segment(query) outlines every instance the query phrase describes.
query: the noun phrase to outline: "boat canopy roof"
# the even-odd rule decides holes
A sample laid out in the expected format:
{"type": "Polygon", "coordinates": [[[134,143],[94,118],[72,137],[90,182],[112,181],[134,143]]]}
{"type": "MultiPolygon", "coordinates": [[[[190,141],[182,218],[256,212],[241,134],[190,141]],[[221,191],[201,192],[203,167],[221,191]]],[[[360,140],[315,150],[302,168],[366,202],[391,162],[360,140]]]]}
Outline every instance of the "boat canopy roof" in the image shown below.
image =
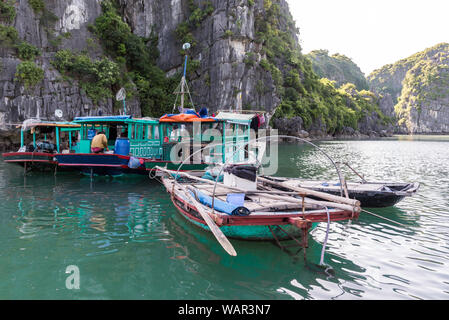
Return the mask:
{"type": "Polygon", "coordinates": [[[220,112],[215,118],[219,120],[243,123],[251,123],[252,120],[256,117],[257,117],[257,114],[247,114],[228,112],[220,112]]]}
{"type": "Polygon", "coordinates": [[[145,118],[135,119],[130,115],[124,115],[120,116],[103,116],[83,117],[79,117],[75,118],[74,122],[81,124],[103,124],[124,123],[148,123],[153,124],[158,122],[158,120],[157,119],[149,118],[145,118]]]}
{"type": "Polygon", "coordinates": [[[215,122],[219,121],[219,120],[213,117],[201,117],[199,114],[192,110],[189,110],[184,113],[178,114],[167,114],[160,118],[158,122],[165,123],[186,123],[201,122],[208,123],[215,122]]]}
{"type": "Polygon", "coordinates": [[[126,116],[103,116],[83,117],[76,117],[74,121],[74,122],[79,123],[94,123],[115,122],[123,122],[127,120],[131,120],[133,116],[124,115],[126,116]]]}
{"type": "Polygon", "coordinates": [[[24,121],[24,123],[17,127],[20,127],[22,131],[26,131],[37,127],[54,127],[72,129],[76,129],[81,127],[81,125],[76,123],[70,122],[45,121],[36,119],[29,119],[31,120],[24,121]]]}

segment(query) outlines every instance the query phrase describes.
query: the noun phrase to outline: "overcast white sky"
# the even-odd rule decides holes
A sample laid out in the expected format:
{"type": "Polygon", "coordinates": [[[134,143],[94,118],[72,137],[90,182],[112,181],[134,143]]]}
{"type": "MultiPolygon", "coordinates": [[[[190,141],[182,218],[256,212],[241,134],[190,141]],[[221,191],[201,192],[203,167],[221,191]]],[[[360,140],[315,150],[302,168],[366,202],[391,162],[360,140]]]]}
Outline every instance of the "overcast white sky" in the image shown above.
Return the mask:
{"type": "Polygon", "coordinates": [[[306,0],[287,0],[292,14],[300,31],[299,39],[304,53],[319,49],[327,49],[331,54],[340,53],[350,57],[362,70],[366,75],[386,64],[394,62],[442,42],[449,42],[449,0],[306,0]]]}

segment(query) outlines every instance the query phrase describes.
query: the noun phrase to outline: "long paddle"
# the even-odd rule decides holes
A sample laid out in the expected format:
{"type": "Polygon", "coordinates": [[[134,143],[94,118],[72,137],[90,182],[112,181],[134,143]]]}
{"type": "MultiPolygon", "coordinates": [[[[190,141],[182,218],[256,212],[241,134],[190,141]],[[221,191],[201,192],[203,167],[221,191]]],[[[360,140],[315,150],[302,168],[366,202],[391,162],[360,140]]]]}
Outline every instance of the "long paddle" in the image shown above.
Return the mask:
{"type": "Polygon", "coordinates": [[[191,195],[190,191],[179,183],[173,182],[174,183],[183,190],[189,199],[195,206],[199,213],[206,223],[217,240],[227,253],[232,256],[238,256],[234,248],[227,238],[220,229],[211,218],[208,213],[204,211],[201,204],[196,200],[194,196],[191,195]]]}

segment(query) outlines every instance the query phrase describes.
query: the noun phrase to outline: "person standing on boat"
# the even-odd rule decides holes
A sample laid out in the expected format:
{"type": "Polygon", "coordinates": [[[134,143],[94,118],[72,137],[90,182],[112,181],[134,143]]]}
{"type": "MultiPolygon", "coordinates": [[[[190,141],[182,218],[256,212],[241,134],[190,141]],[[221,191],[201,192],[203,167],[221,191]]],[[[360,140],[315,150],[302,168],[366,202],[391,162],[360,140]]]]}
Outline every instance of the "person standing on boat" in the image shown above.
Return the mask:
{"type": "Polygon", "coordinates": [[[91,145],[91,149],[92,153],[103,153],[105,149],[108,151],[109,151],[108,146],[108,140],[104,132],[102,131],[101,131],[97,133],[97,134],[93,139],[91,145]]]}

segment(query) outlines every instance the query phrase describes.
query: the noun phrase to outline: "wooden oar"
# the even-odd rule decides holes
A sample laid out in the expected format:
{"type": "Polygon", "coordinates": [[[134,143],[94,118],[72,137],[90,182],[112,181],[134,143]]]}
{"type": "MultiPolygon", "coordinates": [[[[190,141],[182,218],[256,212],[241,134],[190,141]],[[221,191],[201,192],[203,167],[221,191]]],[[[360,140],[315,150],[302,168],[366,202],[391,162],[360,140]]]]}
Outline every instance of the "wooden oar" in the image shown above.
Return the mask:
{"type": "Polygon", "coordinates": [[[191,195],[190,191],[179,183],[174,182],[177,186],[183,190],[188,198],[194,205],[210,229],[212,233],[221,245],[229,255],[234,256],[238,256],[234,248],[227,238],[220,229],[211,218],[208,213],[204,211],[201,204],[196,200],[194,196],[191,195]]]}

